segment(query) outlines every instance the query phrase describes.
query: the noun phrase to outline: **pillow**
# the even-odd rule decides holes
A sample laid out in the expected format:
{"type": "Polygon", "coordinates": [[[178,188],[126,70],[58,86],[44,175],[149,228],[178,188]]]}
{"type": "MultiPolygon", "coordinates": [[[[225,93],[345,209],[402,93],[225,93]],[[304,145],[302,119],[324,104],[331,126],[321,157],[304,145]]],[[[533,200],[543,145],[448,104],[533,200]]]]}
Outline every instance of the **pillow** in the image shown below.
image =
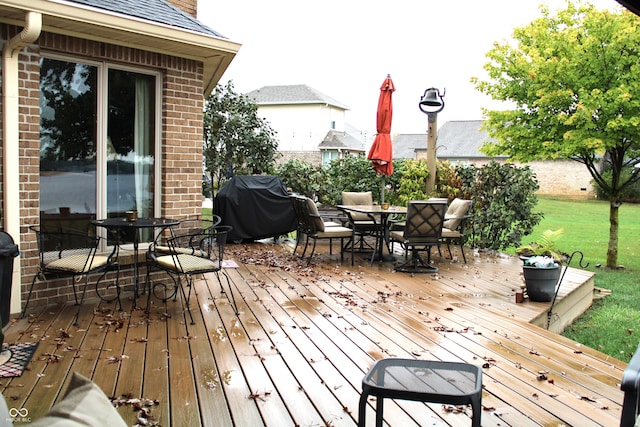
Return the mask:
{"type": "Polygon", "coordinates": [[[445,218],[453,218],[444,221],[443,227],[452,230],[456,230],[459,226],[462,221],[462,217],[468,214],[469,208],[472,201],[456,198],[451,202],[446,212],[445,218]]]}
{"type": "Polygon", "coordinates": [[[0,426],[10,426],[13,424],[13,420],[9,414],[9,411],[5,400],[2,394],[0,394],[0,426]]]}
{"type": "Polygon", "coordinates": [[[127,425],[104,393],[95,383],[78,373],[74,372],[66,392],[62,400],[52,407],[44,417],[29,424],[30,427],[74,427],[78,426],[103,427],[127,427],[127,425]]]}
{"type": "Polygon", "coordinates": [[[306,200],[307,205],[309,214],[314,216],[310,217],[310,221],[314,224],[317,232],[324,232],[325,228],[324,223],[322,219],[319,215],[319,212],[316,205],[313,200],[307,197],[306,200]]]}
{"type": "MultiPolygon", "coordinates": [[[[366,192],[341,192],[343,205],[366,205],[368,206],[373,205],[373,199],[371,190],[366,192]]],[[[365,213],[355,212],[351,212],[351,218],[355,221],[366,221],[371,222],[372,218],[365,213]]]]}

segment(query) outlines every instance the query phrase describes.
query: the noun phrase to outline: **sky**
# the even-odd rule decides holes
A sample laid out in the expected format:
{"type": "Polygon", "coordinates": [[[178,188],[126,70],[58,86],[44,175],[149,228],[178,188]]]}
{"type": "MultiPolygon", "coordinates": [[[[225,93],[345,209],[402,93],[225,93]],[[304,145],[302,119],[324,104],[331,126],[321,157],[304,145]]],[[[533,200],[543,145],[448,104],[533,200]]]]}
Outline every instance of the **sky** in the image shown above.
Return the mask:
{"type": "MultiPolygon", "coordinates": [[[[397,0],[393,1],[369,0],[199,0],[198,19],[219,33],[242,46],[221,80],[221,85],[232,80],[236,93],[246,93],[264,86],[305,84],[348,106],[346,121],[364,132],[369,143],[375,135],[377,105],[381,84],[388,74],[394,81],[392,134],[427,133],[427,116],[419,110],[419,102],[426,89],[435,87],[445,92],[443,109],[437,116],[438,128],[448,120],[482,120],[482,108],[500,109],[505,107],[477,91],[469,80],[473,77],[486,78],[483,66],[488,61],[485,55],[496,41],[502,42],[510,38],[514,28],[525,26],[540,15],[540,0],[397,0]]],[[[601,9],[614,9],[620,6],[615,0],[591,0],[592,4],[601,9]]],[[[567,7],[565,0],[546,0],[551,12],[567,7]]]]}

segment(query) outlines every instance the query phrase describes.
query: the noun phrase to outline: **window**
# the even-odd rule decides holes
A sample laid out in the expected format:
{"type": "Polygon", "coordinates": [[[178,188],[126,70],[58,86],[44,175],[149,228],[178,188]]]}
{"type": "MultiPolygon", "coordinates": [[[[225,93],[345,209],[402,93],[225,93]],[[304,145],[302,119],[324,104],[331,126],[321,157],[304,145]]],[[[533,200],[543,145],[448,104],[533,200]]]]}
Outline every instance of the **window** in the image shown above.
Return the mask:
{"type": "Polygon", "coordinates": [[[40,65],[40,197],[41,223],[43,227],[86,229],[91,226],[90,221],[97,217],[120,217],[130,210],[137,210],[139,218],[153,216],[157,200],[156,183],[156,153],[158,137],[158,75],[120,69],[106,65],[76,62],[61,59],[43,58],[40,65]]]}
{"type": "Polygon", "coordinates": [[[323,150],[322,153],[322,165],[328,165],[331,161],[340,158],[338,150],[323,150]]]}

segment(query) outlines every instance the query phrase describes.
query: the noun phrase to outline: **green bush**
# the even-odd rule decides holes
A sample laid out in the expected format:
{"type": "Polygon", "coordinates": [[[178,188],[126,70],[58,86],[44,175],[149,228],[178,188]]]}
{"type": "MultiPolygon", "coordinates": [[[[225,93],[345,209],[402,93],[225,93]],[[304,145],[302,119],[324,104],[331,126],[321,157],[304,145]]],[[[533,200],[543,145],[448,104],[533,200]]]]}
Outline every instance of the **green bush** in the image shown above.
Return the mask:
{"type": "MultiPolygon", "coordinates": [[[[473,217],[469,224],[469,244],[479,248],[501,250],[511,246],[519,246],[523,236],[530,234],[534,226],[540,222],[542,215],[533,211],[537,201],[535,193],[539,186],[529,167],[522,168],[493,162],[481,167],[460,165],[453,165],[448,162],[439,162],[436,184],[432,194],[426,194],[426,180],[430,173],[424,160],[407,160],[394,161],[394,173],[385,179],[385,201],[393,205],[406,206],[410,200],[422,200],[432,197],[445,197],[451,200],[456,197],[474,200],[473,217]]],[[[382,177],[376,174],[366,157],[347,156],[333,161],[326,167],[314,166],[299,160],[291,160],[279,166],[277,172],[286,187],[297,193],[304,194],[326,205],[341,204],[341,191],[372,191],[374,202],[380,202],[382,177]]]]}
{"type": "Polygon", "coordinates": [[[430,173],[424,160],[405,160],[402,164],[399,163],[397,169],[393,174],[398,173],[397,180],[397,184],[391,193],[390,203],[401,206],[406,206],[410,200],[423,200],[428,198],[426,191],[426,180],[430,173]]]}
{"type": "Polygon", "coordinates": [[[379,202],[382,183],[382,177],[376,174],[372,167],[371,162],[362,156],[346,156],[343,158],[331,161],[327,169],[328,181],[325,182],[324,189],[320,192],[323,196],[318,200],[324,204],[333,205],[341,203],[341,191],[352,191],[356,192],[365,191],[372,191],[374,202],[379,202]]]}
{"type": "Polygon", "coordinates": [[[316,196],[324,185],[326,173],[321,166],[314,166],[306,162],[296,159],[292,159],[280,165],[276,169],[276,173],[283,183],[290,191],[307,196],[315,200],[316,196]]]}
{"type": "Polygon", "coordinates": [[[437,164],[437,172],[433,196],[446,198],[450,201],[455,198],[470,199],[472,198],[469,192],[469,188],[464,186],[464,182],[458,173],[456,166],[448,161],[439,161],[437,164]]]}
{"type": "Polygon", "coordinates": [[[500,164],[496,162],[492,162],[479,168],[474,166],[459,166],[457,171],[464,184],[464,190],[471,194],[474,201],[473,216],[470,226],[471,236],[468,242],[475,247],[485,249],[502,250],[511,246],[519,246],[523,236],[531,234],[533,227],[539,223],[542,218],[542,214],[533,211],[537,203],[535,192],[539,187],[535,176],[528,166],[519,167],[509,164],[500,164]]]}

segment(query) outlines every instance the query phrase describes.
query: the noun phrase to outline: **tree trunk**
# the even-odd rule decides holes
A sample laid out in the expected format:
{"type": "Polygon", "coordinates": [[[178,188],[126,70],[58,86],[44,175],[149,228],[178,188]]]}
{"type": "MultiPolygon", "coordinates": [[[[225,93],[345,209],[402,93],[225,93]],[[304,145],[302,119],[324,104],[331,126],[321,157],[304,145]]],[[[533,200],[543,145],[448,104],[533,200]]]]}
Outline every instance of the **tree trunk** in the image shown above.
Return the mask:
{"type": "Polygon", "coordinates": [[[607,252],[607,259],[606,266],[609,268],[617,268],[618,243],[618,237],[619,215],[619,203],[615,202],[610,202],[610,225],[609,240],[607,252]]]}

